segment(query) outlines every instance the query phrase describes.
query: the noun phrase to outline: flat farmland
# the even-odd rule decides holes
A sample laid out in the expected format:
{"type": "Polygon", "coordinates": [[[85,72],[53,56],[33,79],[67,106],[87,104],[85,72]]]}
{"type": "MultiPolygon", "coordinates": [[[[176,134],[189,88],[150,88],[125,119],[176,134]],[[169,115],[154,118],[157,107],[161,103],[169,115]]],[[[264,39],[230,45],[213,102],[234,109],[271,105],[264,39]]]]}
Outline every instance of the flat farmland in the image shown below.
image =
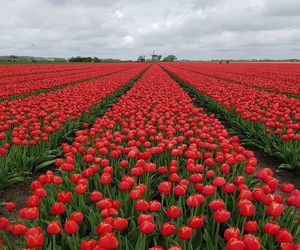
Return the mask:
{"type": "Polygon", "coordinates": [[[300,162],[300,63],[236,63],[163,62],[159,63],[112,63],[33,65],[0,65],[0,193],[0,244],[5,249],[126,249],[172,250],[225,249],[299,249],[300,237],[299,215],[300,201],[299,180],[300,162]],[[15,190],[23,192],[23,197],[14,197],[15,190]],[[268,158],[269,166],[261,159],[261,155],[268,158]]]}

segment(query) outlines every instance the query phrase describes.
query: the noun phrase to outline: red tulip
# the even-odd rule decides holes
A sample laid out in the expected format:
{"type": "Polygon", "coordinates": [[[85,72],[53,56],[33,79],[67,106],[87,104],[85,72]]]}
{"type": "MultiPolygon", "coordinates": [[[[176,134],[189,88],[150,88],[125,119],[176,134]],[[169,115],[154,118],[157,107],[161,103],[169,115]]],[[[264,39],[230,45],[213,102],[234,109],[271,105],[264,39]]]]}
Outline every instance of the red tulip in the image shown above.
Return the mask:
{"type": "Polygon", "coordinates": [[[46,230],[48,234],[59,234],[61,231],[61,224],[57,221],[53,221],[49,223],[47,227],[47,230],[46,230]]]}
{"type": "Polygon", "coordinates": [[[182,213],[179,207],[175,206],[171,206],[166,210],[166,214],[168,218],[172,218],[175,219],[181,216],[182,214],[182,213]]]}
{"type": "Polygon", "coordinates": [[[279,230],[276,235],[276,241],[280,242],[281,243],[287,243],[292,241],[293,239],[292,235],[291,234],[288,230],[287,228],[283,228],[279,230]]]}
{"type": "Polygon", "coordinates": [[[26,238],[26,246],[30,248],[38,248],[42,246],[43,246],[44,242],[44,237],[42,231],[43,230],[39,227],[35,227],[28,229],[25,236],[26,238]]]}
{"type": "Polygon", "coordinates": [[[149,209],[149,205],[147,201],[143,199],[139,200],[138,200],[135,205],[135,209],[138,211],[147,211],[149,209]]]}
{"type": "Polygon", "coordinates": [[[254,188],[252,191],[252,197],[256,200],[260,201],[263,197],[264,195],[263,191],[259,188],[254,188]]]}
{"type": "Polygon", "coordinates": [[[103,221],[104,222],[99,223],[97,226],[96,230],[97,234],[102,235],[107,234],[105,233],[110,233],[112,231],[113,227],[112,225],[108,223],[103,221]]]}
{"type": "Polygon", "coordinates": [[[199,215],[201,216],[192,216],[188,221],[188,226],[194,229],[202,227],[204,225],[204,221],[205,221],[203,216],[199,215]]]}
{"type": "Polygon", "coordinates": [[[155,200],[151,201],[147,204],[149,204],[149,211],[152,212],[156,212],[160,210],[161,208],[161,203],[159,201],[155,200]]]}
{"type": "Polygon", "coordinates": [[[221,177],[220,178],[219,176],[215,178],[212,183],[213,185],[219,187],[223,186],[226,182],[225,178],[221,177]]]}
{"type": "Polygon", "coordinates": [[[266,211],[266,212],[268,216],[272,216],[276,218],[277,218],[283,213],[285,209],[283,205],[281,204],[277,204],[279,203],[272,202],[268,207],[266,211]]]}
{"type": "Polygon", "coordinates": [[[111,183],[112,179],[111,174],[107,173],[103,173],[100,178],[100,183],[103,185],[107,185],[111,183]]]}
{"type": "Polygon", "coordinates": [[[180,239],[187,240],[191,238],[193,233],[192,228],[188,226],[181,226],[178,230],[178,236],[180,239]]]}
{"type": "Polygon", "coordinates": [[[273,235],[277,234],[277,233],[280,229],[280,227],[277,222],[271,221],[269,222],[263,226],[263,231],[271,235],[273,235]]]}
{"type": "Polygon", "coordinates": [[[197,198],[193,195],[192,195],[188,197],[186,201],[186,204],[190,207],[197,207],[199,203],[197,198]]]}
{"type": "Polygon", "coordinates": [[[231,213],[225,209],[218,209],[218,211],[217,209],[213,215],[214,219],[218,222],[222,222],[223,223],[227,221],[228,221],[231,216],[231,213]]]}
{"type": "Polygon", "coordinates": [[[281,191],[287,193],[289,193],[293,191],[294,189],[294,185],[290,183],[283,183],[281,186],[281,191]]]}
{"type": "Polygon", "coordinates": [[[116,230],[125,230],[123,229],[127,228],[128,224],[128,221],[124,218],[116,217],[115,219],[114,217],[113,224],[113,228],[116,230]]]}
{"type": "Polygon", "coordinates": [[[233,193],[234,192],[236,187],[235,186],[233,183],[226,183],[223,187],[223,191],[226,193],[233,193]]]}
{"type": "Polygon", "coordinates": [[[174,234],[176,230],[176,225],[172,222],[166,222],[161,226],[160,233],[160,234],[164,236],[168,236],[174,234]]]}
{"type": "Polygon", "coordinates": [[[186,194],[187,188],[186,186],[182,185],[178,184],[180,185],[178,185],[173,188],[173,191],[174,195],[180,196],[184,196],[186,194]]]}
{"type": "Polygon", "coordinates": [[[50,213],[56,215],[64,213],[66,208],[65,207],[64,203],[60,202],[57,202],[53,204],[50,210],[50,213]]]}
{"type": "Polygon", "coordinates": [[[71,201],[72,197],[72,192],[65,191],[61,191],[63,192],[58,193],[57,197],[59,201],[60,202],[67,203],[71,201]]]}
{"type": "Polygon", "coordinates": [[[149,214],[140,214],[137,219],[137,222],[140,226],[144,221],[148,221],[153,222],[153,216],[149,214]]]}
{"type": "Polygon", "coordinates": [[[236,238],[230,238],[227,243],[226,246],[226,250],[243,250],[245,249],[245,245],[244,245],[243,241],[236,238]]]}
{"type": "Polygon", "coordinates": [[[255,207],[251,201],[247,200],[240,200],[237,205],[237,207],[239,210],[242,216],[250,217],[251,216],[255,213],[255,207]]]}
{"type": "Polygon", "coordinates": [[[76,222],[77,223],[81,222],[84,218],[84,215],[80,212],[73,212],[70,217],[70,220],[72,220],[76,222]]]}
{"type": "Polygon", "coordinates": [[[238,228],[230,227],[231,228],[227,228],[224,232],[224,237],[226,240],[230,240],[231,238],[240,239],[240,230],[238,228]]]}
{"type": "Polygon", "coordinates": [[[114,249],[118,247],[119,243],[114,234],[112,233],[107,233],[100,237],[99,241],[98,242],[98,246],[103,249],[114,249]]]}
{"type": "Polygon", "coordinates": [[[12,225],[11,232],[15,235],[23,235],[27,232],[27,228],[24,224],[20,223],[15,223],[17,224],[12,225]]]}
{"type": "Polygon", "coordinates": [[[8,227],[9,225],[9,220],[8,219],[4,217],[0,217],[0,229],[4,229],[8,227]]]}
{"type": "Polygon", "coordinates": [[[19,210],[19,216],[22,218],[29,220],[35,220],[39,215],[39,211],[37,207],[32,207],[28,208],[23,208],[19,210]]]}
{"type": "Polygon", "coordinates": [[[281,245],[280,245],[282,250],[299,250],[300,246],[300,244],[285,243],[281,243],[281,245]]]}
{"type": "Polygon", "coordinates": [[[224,208],[224,204],[223,200],[220,199],[216,199],[216,200],[211,201],[208,205],[210,209],[215,210],[222,209],[224,208]]]}
{"type": "Polygon", "coordinates": [[[96,248],[97,244],[96,240],[83,240],[80,244],[80,250],[92,250],[96,248]]]}
{"type": "Polygon", "coordinates": [[[5,208],[9,211],[12,211],[16,209],[16,204],[13,202],[8,202],[5,204],[5,208]]]}
{"type": "Polygon", "coordinates": [[[64,231],[68,234],[74,234],[78,232],[79,228],[78,224],[72,220],[67,220],[64,225],[64,231]]]}
{"type": "Polygon", "coordinates": [[[247,234],[243,236],[242,240],[245,246],[245,250],[259,250],[261,246],[259,238],[255,236],[250,234],[247,234]]]}
{"type": "Polygon", "coordinates": [[[256,221],[247,221],[244,225],[245,230],[248,232],[256,232],[258,229],[258,225],[256,221]]]}
{"type": "Polygon", "coordinates": [[[173,245],[169,247],[168,250],[182,250],[182,248],[178,245],[173,245]]]}
{"type": "Polygon", "coordinates": [[[147,249],[149,250],[164,250],[164,247],[157,245],[149,248],[147,249]]]}
{"type": "Polygon", "coordinates": [[[95,202],[97,202],[101,200],[102,198],[103,197],[101,192],[97,191],[93,191],[90,195],[90,201],[95,202]]]}
{"type": "Polygon", "coordinates": [[[207,185],[203,187],[202,191],[203,195],[210,196],[212,196],[215,192],[215,186],[211,185],[207,185]]]}
{"type": "Polygon", "coordinates": [[[145,234],[149,234],[155,230],[156,225],[150,221],[146,220],[139,226],[140,231],[145,234]]]}

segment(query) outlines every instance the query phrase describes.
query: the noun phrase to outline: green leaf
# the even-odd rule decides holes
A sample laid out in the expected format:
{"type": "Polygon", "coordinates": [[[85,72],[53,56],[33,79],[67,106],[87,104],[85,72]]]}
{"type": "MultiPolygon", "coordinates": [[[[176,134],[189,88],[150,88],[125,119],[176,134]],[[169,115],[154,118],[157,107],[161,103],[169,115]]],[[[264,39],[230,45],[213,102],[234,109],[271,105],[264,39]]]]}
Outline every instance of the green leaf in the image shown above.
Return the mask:
{"type": "Polygon", "coordinates": [[[47,161],[40,164],[36,167],[35,171],[38,171],[49,166],[54,164],[56,160],[57,159],[52,159],[54,160],[47,161]]]}

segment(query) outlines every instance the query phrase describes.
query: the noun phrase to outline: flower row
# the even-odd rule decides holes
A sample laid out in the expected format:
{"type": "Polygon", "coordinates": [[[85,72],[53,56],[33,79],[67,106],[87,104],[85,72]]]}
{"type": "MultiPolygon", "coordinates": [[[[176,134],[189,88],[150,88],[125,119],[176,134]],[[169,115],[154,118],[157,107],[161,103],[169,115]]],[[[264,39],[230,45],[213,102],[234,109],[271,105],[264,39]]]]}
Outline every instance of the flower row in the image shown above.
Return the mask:
{"type": "Polygon", "coordinates": [[[177,63],[176,67],[205,74],[212,77],[236,82],[250,87],[254,87],[260,89],[264,89],[273,92],[288,93],[286,94],[300,95],[300,75],[299,64],[281,63],[245,63],[220,64],[212,63],[208,64],[198,63],[177,63]]]}
{"type": "Polygon", "coordinates": [[[112,66],[109,64],[105,64],[100,67],[97,65],[89,68],[83,67],[76,69],[72,68],[72,65],[69,65],[69,69],[62,71],[48,73],[44,73],[25,75],[19,75],[8,77],[0,78],[0,98],[6,98],[15,95],[21,95],[26,94],[43,89],[47,89],[68,84],[69,83],[77,82],[90,79],[112,73],[119,71],[137,67],[137,64],[117,64],[112,66]]]}

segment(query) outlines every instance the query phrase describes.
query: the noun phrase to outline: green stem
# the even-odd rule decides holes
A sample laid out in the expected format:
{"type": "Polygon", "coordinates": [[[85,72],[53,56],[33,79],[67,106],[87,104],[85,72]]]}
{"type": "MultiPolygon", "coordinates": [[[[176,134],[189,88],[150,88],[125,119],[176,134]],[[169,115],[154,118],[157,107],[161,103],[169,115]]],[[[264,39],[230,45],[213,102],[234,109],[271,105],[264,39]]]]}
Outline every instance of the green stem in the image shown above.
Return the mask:
{"type": "Polygon", "coordinates": [[[220,223],[217,223],[217,230],[216,228],[215,234],[214,245],[215,249],[218,249],[218,239],[219,233],[220,223]]]}

